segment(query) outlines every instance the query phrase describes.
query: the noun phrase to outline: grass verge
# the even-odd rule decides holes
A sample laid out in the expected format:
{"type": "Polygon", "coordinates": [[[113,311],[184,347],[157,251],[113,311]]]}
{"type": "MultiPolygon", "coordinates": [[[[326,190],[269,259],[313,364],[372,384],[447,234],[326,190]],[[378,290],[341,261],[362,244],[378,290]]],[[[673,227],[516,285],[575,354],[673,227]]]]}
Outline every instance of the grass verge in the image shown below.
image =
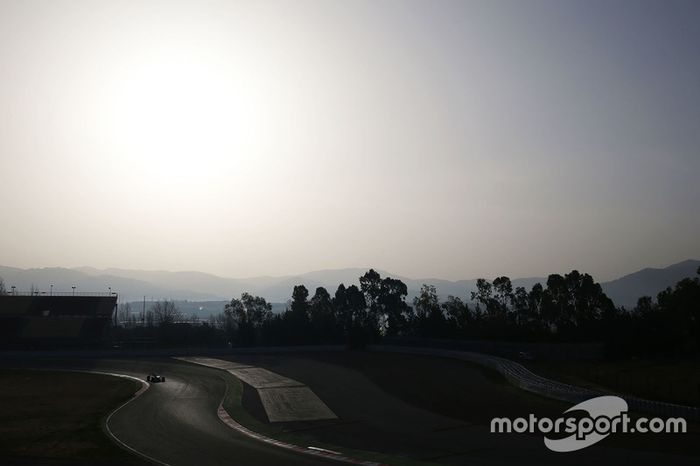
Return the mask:
{"type": "MultiPolygon", "coordinates": [[[[385,391],[410,404],[462,420],[488,426],[491,419],[496,416],[525,417],[532,413],[540,417],[557,417],[572,404],[543,397],[511,385],[504,377],[495,371],[469,362],[446,358],[388,353],[368,353],[359,352],[337,355],[314,355],[310,357],[347,366],[359,371],[385,391]]],[[[684,434],[627,434],[613,435],[604,441],[610,446],[635,450],[654,451],[693,456],[700,456],[697,446],[700,441],[700,425],[688,421],[688,432],[684,434]]],[[[579,385],[576,378],[567,379],[554,369],[581,363],[571,362],[555,366],[548,363],[549,372],[532,364],[530,368],[536,374],[579,385]]],[[[636,420],[641,414],[631,412],[632,419],[636,420]]]]}
{"type": "Polygon", "coordinates": [[[110,465],[146,465],[144,461],[134,457],[117,446],[105,435],[101,428],[104,418],[115,408],[128,399],[140,388],[140,384],[132,380],[96,374],[56,371],[30,370],[1,370],[0,375],[0,463],[7,464],[90,465],[95,463],[110,465]]]}
{"type": "Polygon", "coordinates": [[[430,466],[436,463],[418,461],[413,459],[393,456],[381,453],[347,448],[342,446],[323,443],[312,437],[296,433],[287,432],[280,426],[262,422],[246,410],[243,404],[244,387],[242,382],[231,374],[224,374],[224,379],[227,385],[227,392],[223,404],[224,408],[233,419],[245,427],[255,432],[277,440],[303,447],[312,446],[342,453],[342,455],[358,459],[399,466],[430,466]]]}
{"type": "Polygon", "coordinates": [[[530,369],[541,375],[572,384],[627,394],[647,399],[693,406],[700,406],[700,360],[656,359],[631,359],[627,360],[579,361],[562,362],[558,361],[544,362],[532,362],[527,364],[530,369]]]}

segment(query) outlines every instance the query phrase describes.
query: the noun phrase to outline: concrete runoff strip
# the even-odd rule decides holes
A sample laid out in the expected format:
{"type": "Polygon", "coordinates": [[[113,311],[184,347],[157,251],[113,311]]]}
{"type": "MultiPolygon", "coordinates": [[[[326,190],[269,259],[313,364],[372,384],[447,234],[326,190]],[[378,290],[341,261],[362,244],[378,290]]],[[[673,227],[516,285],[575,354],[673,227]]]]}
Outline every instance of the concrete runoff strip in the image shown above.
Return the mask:
{"type": "Polygon", "coordinates": [[[336,419],[337,417],[323,401],[307,386],[297,381],[290,379],[266,369],[218,359],[194,357],[179,357],[175,359],[225,370],[252,387],[257,391],[268,418],[270,422],[282,422],[305,421],[336,419]]]}
{"type": "Polygon", "coordinates": [[[227,371],[254,388],[259,389],[285,387],[294,387],[305,386],[302,383],[282,376],[266,369],[249,365],[237,363],[236,362],[205,357],[176,357],[175,359],[194,363],[227,371]]]}
{"type": "Polygon", "coordinates": [[[308,386],[297,386],[295,387],[289,387],[258,389],[258,393],[265,409],[270,422],[285,422],[301,420],[313,420],[336,419],[337,417],[312,391],[308,386]]]}
{"type": "Polygon", "coordinates": [[[228,371],[244,382],[256,389],[267,389],[289,387],[303,387],[304,384],[280,375],[263,368],[255,367],[244,367],[246,368],[229,369],[228,371]]]}
{"type": "Polygon", "coordinates": [[[242,368],[249,368],[254,366],[242,364],[230,361],[206,357],[188,357],[184,356],[182,357],[174,357],[174,359],[190,362],[206,366],[229,371],[242,368]]]}

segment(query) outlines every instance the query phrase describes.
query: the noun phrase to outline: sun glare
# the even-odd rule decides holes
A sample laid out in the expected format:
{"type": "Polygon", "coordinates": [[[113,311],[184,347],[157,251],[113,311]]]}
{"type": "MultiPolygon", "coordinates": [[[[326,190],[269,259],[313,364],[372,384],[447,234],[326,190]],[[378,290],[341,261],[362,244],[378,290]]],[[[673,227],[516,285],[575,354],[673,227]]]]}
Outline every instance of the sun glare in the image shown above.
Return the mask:
{"type": "Polygon", "coordinates": [[[175,60],[162,60],[136,66],[122,79],[120,92],[115,94],[115,119],[126,157],[150,172],[163,174],[178,179],[191,178],[209,167],[215,168],[235,156],[235,145],[241,138],[245,119],[241,117],[242,102],[234,96],[235,88],[223,79],[221,71],[202,63],[195,65],[175,60]]]}

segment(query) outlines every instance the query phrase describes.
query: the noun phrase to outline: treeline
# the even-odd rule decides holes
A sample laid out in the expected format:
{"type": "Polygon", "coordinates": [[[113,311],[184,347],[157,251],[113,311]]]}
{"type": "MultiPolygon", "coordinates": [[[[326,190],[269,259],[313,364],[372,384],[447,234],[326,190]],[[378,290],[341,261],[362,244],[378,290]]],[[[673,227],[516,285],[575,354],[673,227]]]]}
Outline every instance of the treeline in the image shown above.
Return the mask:
{"type": "MultiPolygon", "coordinates": [[[[409,337],[538,341],[602,341],[611,355],[698,353],[700,346],[700,283],[698,278],[688,278],[659,294],[657,298],[643,297],[634,309],[617,308],[590,275],[574,271],[564,275],[551,274],[544,285],[538,283],[529,290],[513,286],[509,277],[499,277],[491,281],[480,279],[469,303],[454,295],[441,302],[434,286],[424,284],[410,305],[407,301],[408,287],[400,280],[381,276],[372,269],[359,278],[360,286],[340,284],[332,295],[323,287],[316,288],[312,296],[304,285],[295,286],[289,306],[283,313],[273,314],[271,305],[264,298],[245,293],[231,300],[220,313],[187,334],[189,340],[216,342],[238,347],[267,345],[344,344],[356,347],[379,341],[384,337],[409,337]]],[[[146,326],[159,328],[161,337],[173,343],[182,337],[182,327],[189,325],[171,301],[154,304],[146,326]]]]}

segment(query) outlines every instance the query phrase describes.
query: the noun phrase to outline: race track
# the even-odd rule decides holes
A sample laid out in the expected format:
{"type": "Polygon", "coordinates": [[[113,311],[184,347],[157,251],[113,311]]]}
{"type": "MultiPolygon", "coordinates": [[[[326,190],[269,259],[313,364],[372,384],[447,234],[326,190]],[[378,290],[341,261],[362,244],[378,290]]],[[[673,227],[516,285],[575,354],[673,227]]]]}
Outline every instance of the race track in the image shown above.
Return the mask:
{"type": "Polygon", "coordinates": [[[25,363],[24,366],[47,366],[123,374],[144,379],[146,374],[152,371],[168,375],[165,383],[151,384],[150,388],[115,412],[109,420],[109,429],[120,442],[147,459],[158,464],[173,466],[197,465],[201,466],[230,465],[314,465],[343,464],[333,461],[293,452],[252,439],[225,425],[217,416],[217,409],[225,393],[225,381],[219,371],[177,362],[172,359],[123,361],[117,360],[82,361],[54,361],[49,364],[25,363]]]}
{"type": "MultiPolygon", "coordinates": [[[[562,456],[545,450],[540,436],[490,434],[485,426],[458,420],[407,404],[381,389],[361,374],[346,367],[302,355],[234,356],[229,358],[259,366],[307,384],[338,415],[339,419],[300,429],[305,435],[345,447],[383,452],[398,458],[449,464],[492,465],[517,464],[548,465],[563,464],[619,464],[630,460],[637,464],[695,464],[696,458],[675,455],[673,450],[658,452],[602,446],[562,456]]],[[[130,375],[142,379],[150,372],[166,375],[166,383],[151,384],[150,388],[112,414],[108,427],[112,434],[129,449],[158,464],[173,466],[188,465],[292,465],[343,464],[329,459],[302,454],[253,439],[231,428],[219,419],[217,411],[226,391],[226,377],[233,376],[221,370],[167,358],[136,358],[128,360],[107,359],[45,360],[28,359],[13,362],[11,366],[75,369],[130,375]]],[[[494,415],[507,405],[510,410],[535,408],[530,403],[513,397],[512,389],[480,376],[477,369],[460,366],[460,370],[468,371],[470,387],[474,387],[473,403],[479,403],[479,393],[504,393],[500,398],[492,398],[494,415]]],[[[562,411],[556,405],[551,407],[553,413],[562,411]]],[[[301,447],[314,446],[313,439],[301,447]]]]}
{"type": "MultiPolygon", "coordinates": [[[[219,372],[176,363],[162,362],[156,365],[162,373],[167,373],[166,383],[152,384],[150,389],[115,413],[110,420],[109,428],[118,439],[135,450],[170,466],[189,465],[225,465],[334,464],[338,463],[298,454],[253,440],[239,433],[222,423],[217,416],[217,410],[225,392],[225,383],[219,372]]],[[[143,377],[148,368],[134,370],[133,363],[128,363],[132,368],[115,367],[119,372],[143,377]]]]}

